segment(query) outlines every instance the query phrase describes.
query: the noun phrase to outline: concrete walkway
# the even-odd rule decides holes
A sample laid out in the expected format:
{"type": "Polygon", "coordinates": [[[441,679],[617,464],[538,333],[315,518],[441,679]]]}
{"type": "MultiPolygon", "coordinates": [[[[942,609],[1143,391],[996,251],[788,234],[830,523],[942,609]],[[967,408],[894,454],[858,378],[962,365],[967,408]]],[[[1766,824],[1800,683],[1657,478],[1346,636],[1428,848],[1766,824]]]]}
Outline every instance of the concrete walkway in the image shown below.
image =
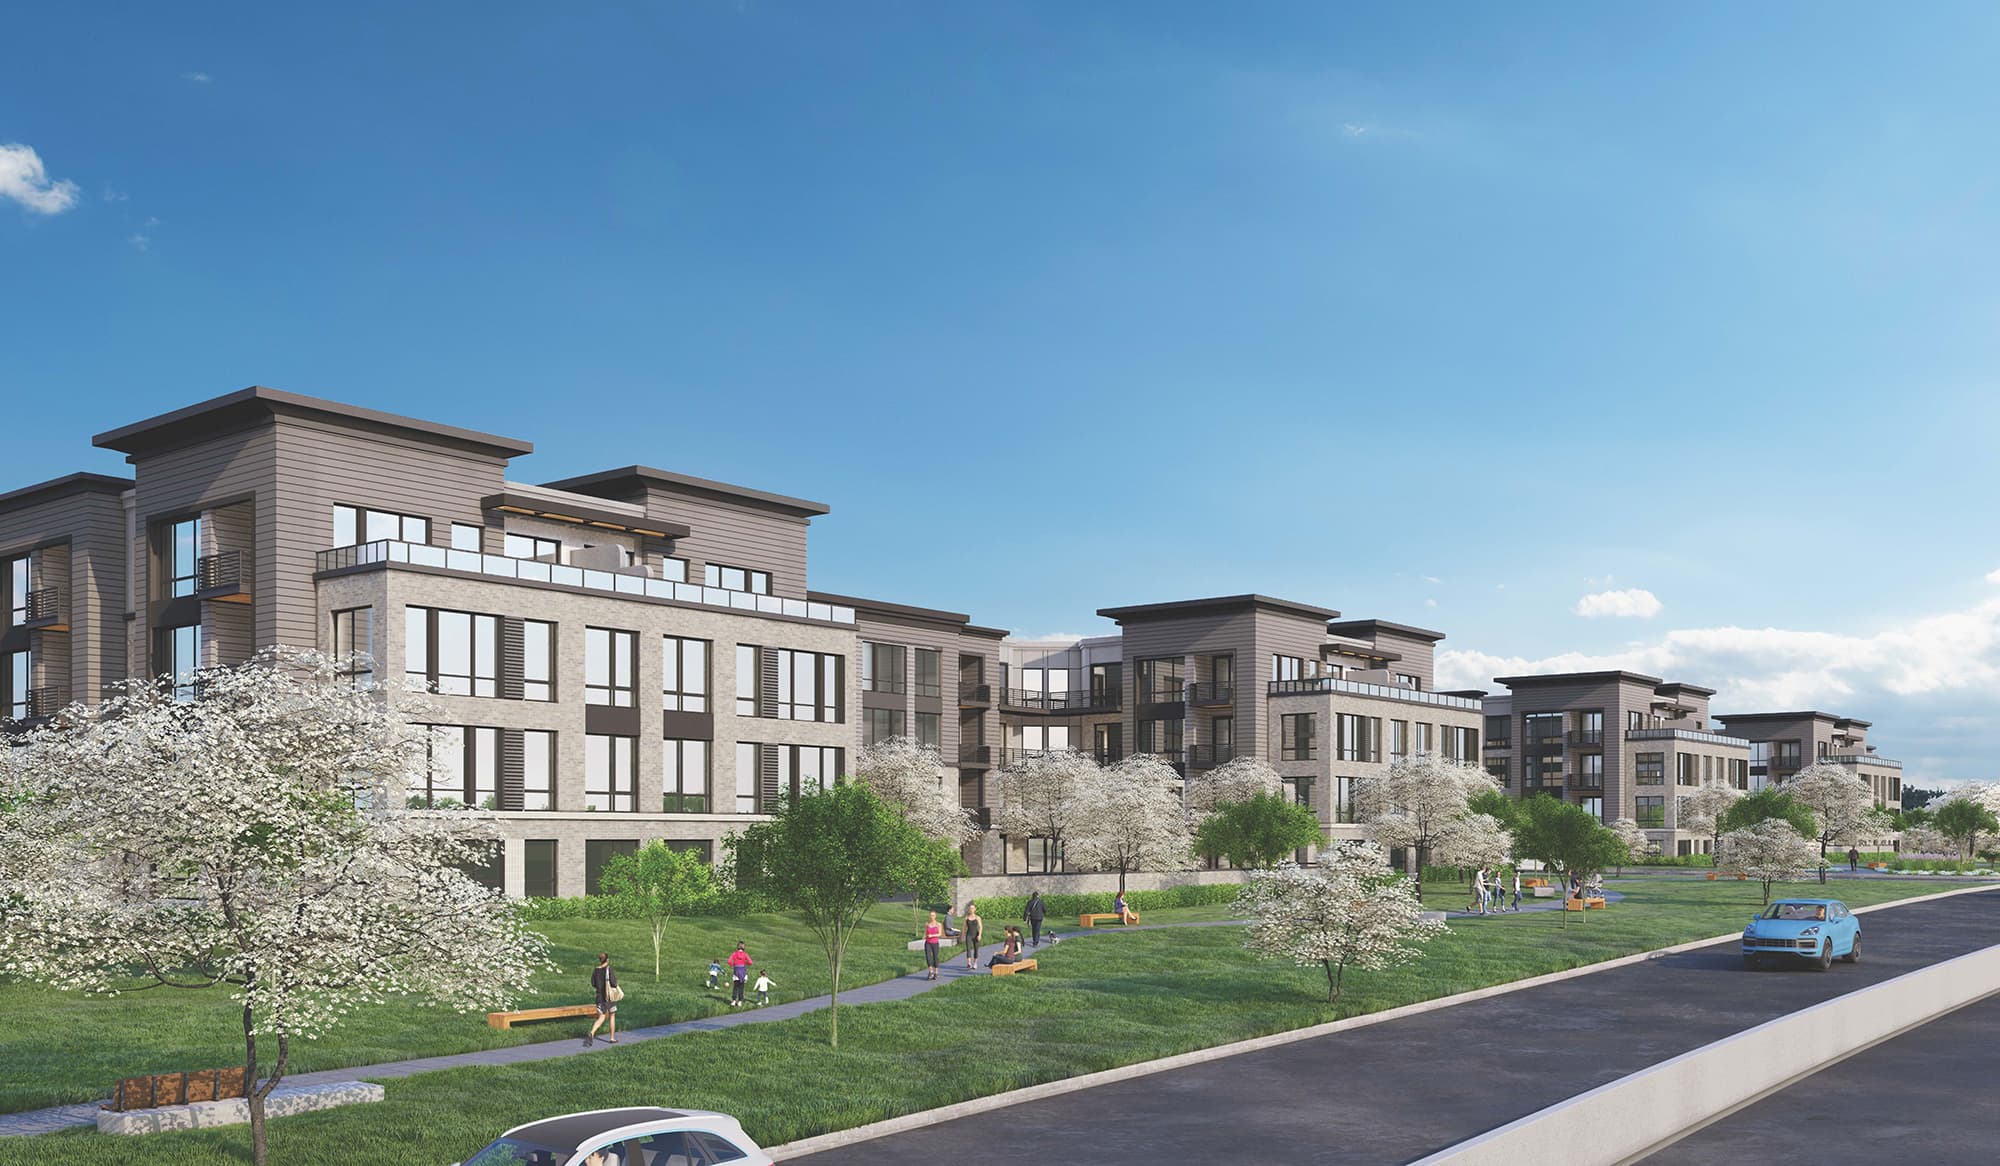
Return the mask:
{"type": "MultiPolygon", "coordinates": [[[[593,1053],[691,1032],[718,1031],[742,1025],[791,1019],[826,1008],[832,999],[826,995],[760,1007],[748,1006],[711,1017],[620,1032],[616,1045],[599,1038],[598,1043],[586,1048],[578,1037],[456,1054],[287,1075],[284,1085],[311,1085],[362,1080],[382,1080],[459,1067],[513,1065],[593,1053]]],[[[866,986],[843,989],[840,1000],[847,1004],[864,1004],[907,999],[966,976],[990,974],[983,968],[967,969],[961,951],[942,960],[939,980],[929,980],[921,971],[866,986]]],[[[95,1125],[99,1103],[84,1103],[0,1115],[0,1137],[33,1135],[95,1125]]],[[[1043,947],[1062,941],[1128,931],[1239,925],[1248,921],[1224,920],[1090,929],[1067,933],[1045,932],[1043,947]]],[[[982,944],[982,961],[1000,946],[982,944]]]]}

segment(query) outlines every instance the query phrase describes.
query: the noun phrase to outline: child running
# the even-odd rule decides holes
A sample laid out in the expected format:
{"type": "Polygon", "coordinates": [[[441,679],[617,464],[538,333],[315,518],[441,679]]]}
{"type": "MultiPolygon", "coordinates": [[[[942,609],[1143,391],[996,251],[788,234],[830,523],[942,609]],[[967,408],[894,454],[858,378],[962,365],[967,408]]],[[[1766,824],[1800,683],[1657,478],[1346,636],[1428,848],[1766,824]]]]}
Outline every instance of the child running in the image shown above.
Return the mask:
{"type": "Polygon", "coordinates": [[[774,984],[768,976],[768,969],[761,971],[754,985],[754,989],[756,993],[756,1006],[763,1006],[769,1004],[769,994],[774,984]]]}

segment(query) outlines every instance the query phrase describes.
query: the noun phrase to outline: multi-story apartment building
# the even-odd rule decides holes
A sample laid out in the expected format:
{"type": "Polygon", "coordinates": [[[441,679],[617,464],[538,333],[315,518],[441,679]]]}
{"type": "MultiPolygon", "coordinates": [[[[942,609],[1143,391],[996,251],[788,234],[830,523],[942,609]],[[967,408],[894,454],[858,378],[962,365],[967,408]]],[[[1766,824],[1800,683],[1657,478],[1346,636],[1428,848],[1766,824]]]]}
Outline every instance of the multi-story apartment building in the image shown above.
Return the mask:
{"type": "Polygon", "coordinates": [[[1719,780],[1747,790],[1750,783],[1750,741],[1714,730],[1707,705],[1714,690],[1621,670],[1495,678],[1510,691],[1485,699],[1485,760],[1489,771],[1516,795],[1548,794],[1574,801],[1606,822],[1632,817],[1667,854],[1706,853],[1711,840],[1679,826],[1677,799],[1708,780],[1719,780]]]}
{"type": "Polygon", "coordinates": [[[1901,762],[1880,756],[1865,738],[1871,722],[1818,711],[1785,712],[1717,715],[1730,733],[1750,741],[1749,771],[1753,789],[1780,783],[1814,762],[1827,762],[1844,766],[1868,784],[1878,806],[1893,810],[1901,809],[1901,762]]]}

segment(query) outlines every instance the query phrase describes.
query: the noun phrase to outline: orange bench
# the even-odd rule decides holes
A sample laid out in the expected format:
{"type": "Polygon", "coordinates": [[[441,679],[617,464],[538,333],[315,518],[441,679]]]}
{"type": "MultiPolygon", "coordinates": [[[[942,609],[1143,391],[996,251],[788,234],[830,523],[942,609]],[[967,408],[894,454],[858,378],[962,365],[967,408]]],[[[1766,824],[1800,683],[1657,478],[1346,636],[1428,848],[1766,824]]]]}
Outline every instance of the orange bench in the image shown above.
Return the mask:
{"type": "Polygon", "coordinates": [[[1601,897],[1590,897],[1586,899],[1572,897],[1565,900],[1565,910],[1580,911],[1587,909],[1606,909],[1606,900],[1601,897]]]}
{"type": "Polygon", "coordinates": [[[1100,922],[1114,922],[1135,925],[1140,922],[1140,915],[1136,912],[1128,911],[1123,919],[1116,913],[1088,913],[1079,915],[1079,926],[1087,928],[1093,928],[1100,922]]]}
{"type": "Polygon", "coordinates": [[[504,1030],[511,1028],[513,1024],[547,1019],[592,1017],[598,1013],[595,1004],[532,1009],[503,1012],[491,1012],[487,1014],[487,1022],[491,1028],[504,1030]]]}
{"type": "Polygon", "coordinates": [[[1013,963],[999,963],[992,965],[991,974],[996,976],[1005,975],[1012,975],[1019,972],[1036,970],[1038,966],[1037,960],[1031,958],[1018,960],[1013,963]]]}

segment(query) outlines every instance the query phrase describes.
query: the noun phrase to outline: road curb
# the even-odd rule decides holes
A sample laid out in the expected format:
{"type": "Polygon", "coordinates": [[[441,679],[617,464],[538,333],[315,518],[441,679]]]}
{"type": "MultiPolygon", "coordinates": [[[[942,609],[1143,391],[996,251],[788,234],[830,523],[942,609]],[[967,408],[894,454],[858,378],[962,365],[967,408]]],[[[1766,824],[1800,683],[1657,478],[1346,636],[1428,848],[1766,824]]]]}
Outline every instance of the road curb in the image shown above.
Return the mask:
{"type": "MultiPolygon", "coordinates": [[[[1730,932],[1583,966],[1398,1007],[1389,1010],[1235,1042],[1018,1089],[815,1136],[766,1150],[779,1162],[1063,1094],[1193,1066],[1426,1013],[1686,952],[1738,937],[1739,931],[1730,932]]],[[[2000,891],[2000,884],[1986,883],[1854,909],[1859,914],[1968,894],[2000,891]]]]}

